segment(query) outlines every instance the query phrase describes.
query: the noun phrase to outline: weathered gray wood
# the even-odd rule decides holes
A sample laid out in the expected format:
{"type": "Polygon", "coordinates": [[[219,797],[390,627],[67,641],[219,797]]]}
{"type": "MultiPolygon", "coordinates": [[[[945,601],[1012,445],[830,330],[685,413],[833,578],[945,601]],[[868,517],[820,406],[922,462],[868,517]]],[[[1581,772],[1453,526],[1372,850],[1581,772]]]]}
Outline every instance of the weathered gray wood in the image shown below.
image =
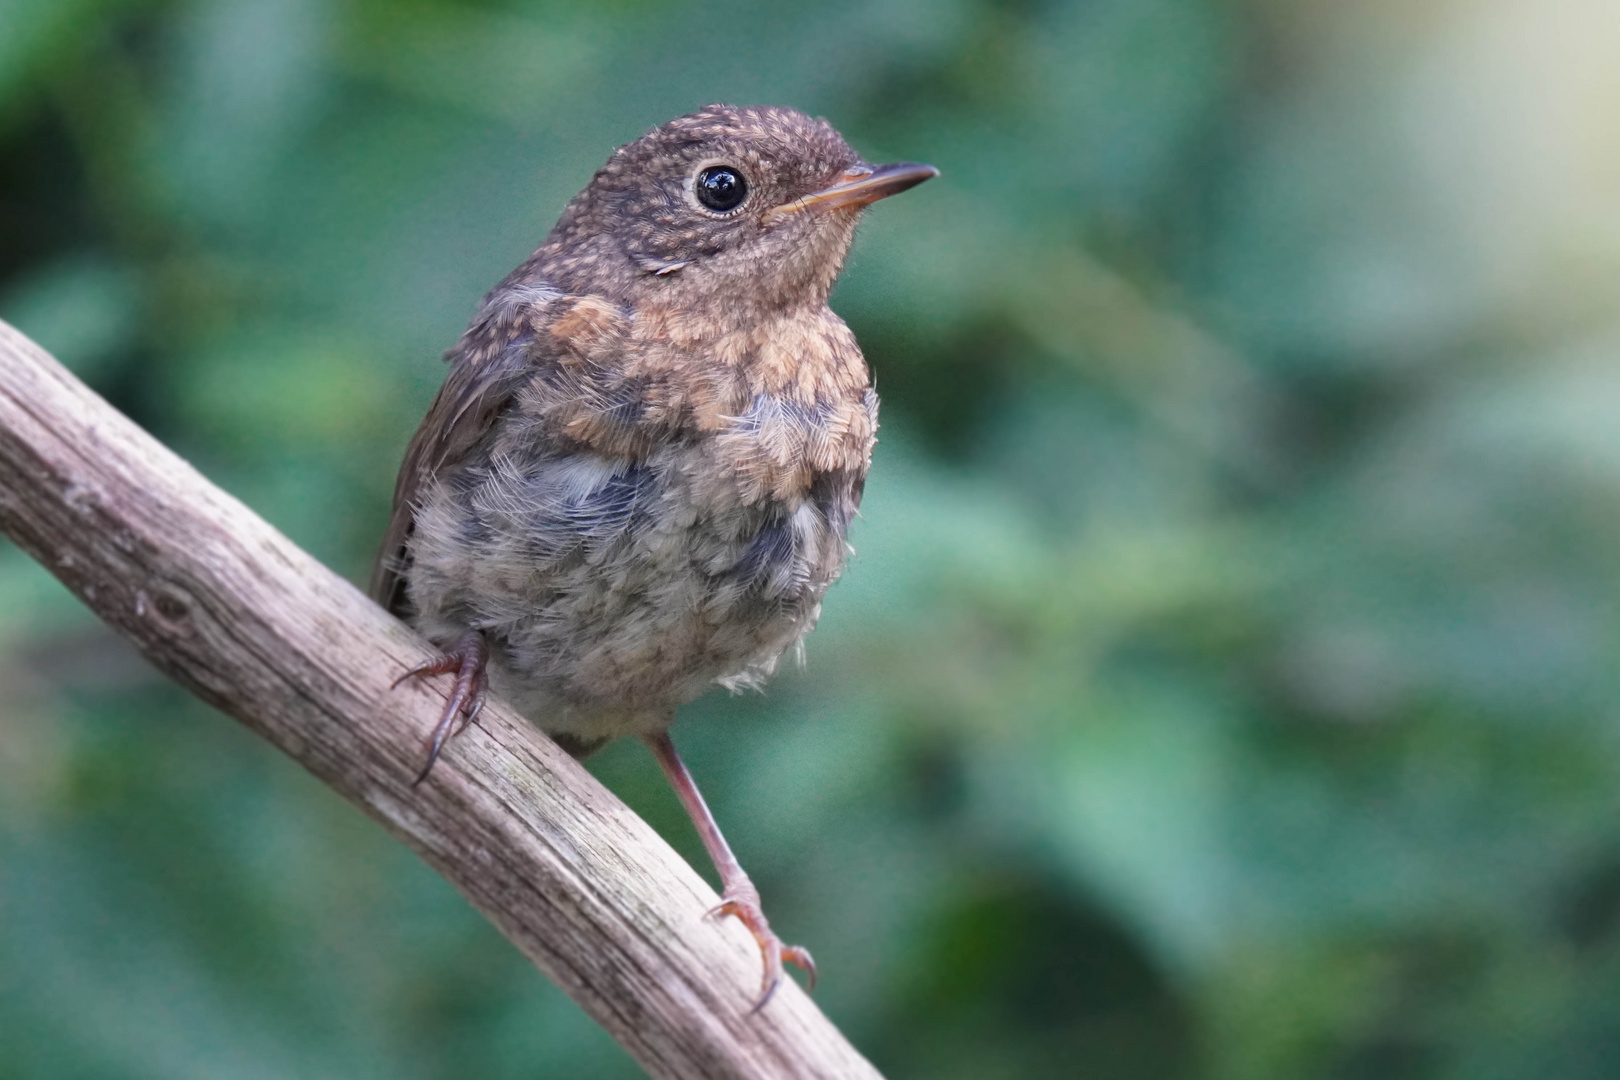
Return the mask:
{"type": "Polygon", "coordinates": [[[389,682],[428,654],[421,639],[121,415],[15,329],[0,321],[0,527],[165,672],[263,736],[413,847],[654,1075],[661,1078],[877,1077],[791,979],[759,1014],[749,1014],[760,984],[760,953],[737,923],[704,918],[718,897],[651,829],[567,755],[497,700],[449,749],[426,784],[409,786],[442,701],[443,679],[390,691],[389,682]]]}

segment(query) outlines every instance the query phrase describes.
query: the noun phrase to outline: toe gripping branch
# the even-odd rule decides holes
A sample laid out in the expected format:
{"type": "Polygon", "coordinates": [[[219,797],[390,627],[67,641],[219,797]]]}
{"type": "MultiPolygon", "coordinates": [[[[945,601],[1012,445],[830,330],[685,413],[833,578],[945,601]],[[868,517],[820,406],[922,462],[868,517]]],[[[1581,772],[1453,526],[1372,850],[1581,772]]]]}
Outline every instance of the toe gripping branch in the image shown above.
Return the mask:
{"type": "Polygon", "coordinates": [[[807,989],[813,990],[816,982],[816,967],[809,951],[801,946],[785,944],[771,929],[760,905],[758,894],[745,874],[740,879],[725,883],[722,902],[709,912],[710,917],[732,916],[738,918],[754,937],[761,951],[764,969],[761,993],[750,1012],[757,1013],[770,1001],[784,977],[784,962],[803,968],[807,976],[807,989]]]}
{"type": "Polygon", "coordinates": [[[475,722],[485,702],[488,680],[487,674],[488,646],[481,632],[474,630],[466,633],[439,657],[409,670],[394,681],[391,689],[412,678],[454,673],[456,677],[451,693],[429,740],[425,764],[412,783],[417,786],[428,776],[447,741],[475,722]]]}

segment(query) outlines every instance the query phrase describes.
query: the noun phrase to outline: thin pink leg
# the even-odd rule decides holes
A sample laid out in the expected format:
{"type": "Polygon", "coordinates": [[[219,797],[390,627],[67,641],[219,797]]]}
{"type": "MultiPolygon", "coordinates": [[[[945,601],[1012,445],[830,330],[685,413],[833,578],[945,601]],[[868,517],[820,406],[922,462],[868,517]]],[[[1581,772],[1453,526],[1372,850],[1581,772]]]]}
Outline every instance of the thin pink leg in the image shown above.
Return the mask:
{"type": "Polygon", "coordinates": [[[758,942],[764,960],[764,976],[761,996],[753,1011],[761,1009],[774,993],[782,978],[784,961],[798,966],[807,972],[809,985],[813,990],[817,971],[810,953],[800,946],[786,946],[771,930],[761,907],[758,891],[735,857],[668,734],[643,737],[692,821],[721,879],[722,903],[709,914],[734,915],[746,926],[758,942]]]}

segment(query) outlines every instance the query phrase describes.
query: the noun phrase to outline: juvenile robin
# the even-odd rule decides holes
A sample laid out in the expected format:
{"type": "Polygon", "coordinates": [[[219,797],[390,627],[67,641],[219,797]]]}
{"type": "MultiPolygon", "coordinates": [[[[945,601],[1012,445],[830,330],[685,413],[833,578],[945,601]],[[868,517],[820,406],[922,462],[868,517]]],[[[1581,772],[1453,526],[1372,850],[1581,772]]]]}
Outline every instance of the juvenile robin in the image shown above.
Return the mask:
{"type": "Polygon", "coordinates": [[[816,974],[808,951],[783,944],[769,927],[756,889],[732,853],[668,735],[676,708],[714,686],[757,687],[816,622],[824,593],[844,566],[847,529],[860,501],[877,427],[877,398],[856,339],[826,304],[865,206],[938,175],[928,164],[865,164],[828,123],[785,108],[711,106],[674,120],[619,148],[567,208],[541,247],[488,294],[448,357],[448,376],[407,450],[372,591],[444,651],[442,657],[402,676],[456,676],[417,782],[425,779],[450,736],[474,720],[490,688],[578,757],[617,737],[636,736],[649,746],[686,809],[722,879],[722,913],[738,917],[757,939],[765,961],[762,1005],[778,985],[785,960],[816,974]]]}

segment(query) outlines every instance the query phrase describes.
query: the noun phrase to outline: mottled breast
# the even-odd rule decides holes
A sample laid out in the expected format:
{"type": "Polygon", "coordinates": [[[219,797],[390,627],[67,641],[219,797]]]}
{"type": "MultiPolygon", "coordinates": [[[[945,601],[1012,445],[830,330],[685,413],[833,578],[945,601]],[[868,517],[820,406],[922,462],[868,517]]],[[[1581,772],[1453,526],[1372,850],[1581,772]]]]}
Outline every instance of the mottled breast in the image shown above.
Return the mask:
{"type": "Polygon", "coordinates": [[[825,306],[797,311],[743,331],[709,335],[664,309],[625,312],[594,298],[560,298],[505,346],[523,353],[524,372],[501,419],[458,467],[435,479],[420,502],[408,573],[411,601],[428,636],[447,641],[470,626],[483,630],[492,644],[492,684],[544,728],[587,739],[656,728],[670,709],[714,684],[745,685],[768,676],[782,653],[814,625],[823,593],[843,568],[848,526],[858,506],[875,436],[877,401],[850,331],[825,306]]]}

